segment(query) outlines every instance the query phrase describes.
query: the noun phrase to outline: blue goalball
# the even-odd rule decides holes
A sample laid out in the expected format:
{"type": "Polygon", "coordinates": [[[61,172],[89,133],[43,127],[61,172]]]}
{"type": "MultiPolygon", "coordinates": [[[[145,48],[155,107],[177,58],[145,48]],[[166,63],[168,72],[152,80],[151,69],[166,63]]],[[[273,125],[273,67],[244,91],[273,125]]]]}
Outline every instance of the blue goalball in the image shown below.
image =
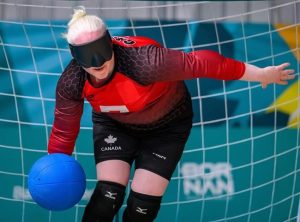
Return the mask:
{"type": "Polygon", "coordinates": [[[80,201],[84,193],[86,186],[86,177],[83,169],[79,163],[72,157],[68,155],[64,154],[57,153],[44,156],[36,161],[32,167],[28,176],[28,188],[33,200],[39,205],[47,210],[60,211],[68,209],[72,207],[80,201]]]}

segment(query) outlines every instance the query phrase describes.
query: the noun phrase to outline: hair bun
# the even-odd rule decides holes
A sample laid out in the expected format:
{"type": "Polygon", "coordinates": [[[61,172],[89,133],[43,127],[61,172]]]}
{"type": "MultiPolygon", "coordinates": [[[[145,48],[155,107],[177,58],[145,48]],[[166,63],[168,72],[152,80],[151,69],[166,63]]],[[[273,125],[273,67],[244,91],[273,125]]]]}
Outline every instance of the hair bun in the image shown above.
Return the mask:
{"type": "Polygon", "coordinates": [[[84,6],[78,6],[75,10],[74,8],[74,13],[72,17],[72,18],[68,24],[68,26],[72,25],[72,23],[73,23],[79,19],[87,15],[86,11],[84,6]]]}

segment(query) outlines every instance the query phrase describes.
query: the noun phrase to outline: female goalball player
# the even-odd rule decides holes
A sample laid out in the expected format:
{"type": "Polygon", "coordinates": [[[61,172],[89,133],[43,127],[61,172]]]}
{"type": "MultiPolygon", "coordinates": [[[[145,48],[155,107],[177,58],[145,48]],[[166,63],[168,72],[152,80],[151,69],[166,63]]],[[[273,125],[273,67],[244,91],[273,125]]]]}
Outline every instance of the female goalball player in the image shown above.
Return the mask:
{"type": "Polygon", "coordinates": [[[153,40],[145,37],[111,37],[105,25],[101,19],[95,16],[86,14],[85,9],[81,8],[74,11],[73,17],[69,23],[66,36],[73,58],[62,74],[57,84],[56,96],[55,119],[48,146],[49,153],[61,153],[72,154],[74,145],[80,128],[80,121],[83,110],[84,98],[90,103],[93,109],[92,115],[93,125],[94,153],[98,181],[90,200],[85,209],[82,221],[87,222],[111,222],[123,203],[125,193],[125,189],[129,179],[131,165],[135,160],[135,171],[129,196],[123,216],[123,222],[150,222],[155,219],[160,208],[161,200],[174,170],[181,156],[192,126],[192,110],[191,99],[183,80],[201,77],[228,80],[259,81],[265,88],[269,83],[287,84],[287,81],[294,78],[294,70],[288,69],[289,63],[261,68],[225,57],[215,52],[206,50],[189,53],[168,49],[161,46],[153,40]]]}

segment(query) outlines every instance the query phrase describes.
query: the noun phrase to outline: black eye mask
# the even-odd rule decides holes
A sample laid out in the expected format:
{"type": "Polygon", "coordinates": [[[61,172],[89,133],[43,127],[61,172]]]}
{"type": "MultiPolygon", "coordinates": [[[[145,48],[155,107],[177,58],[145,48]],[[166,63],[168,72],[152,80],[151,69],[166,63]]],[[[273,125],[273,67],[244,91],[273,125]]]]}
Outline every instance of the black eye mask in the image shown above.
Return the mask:
{"type": "Polygon", "coordinates": [[[92,42],[86,44],[78,45],[73,45],[69,44],[70,49],[71,53],[74,58],[79,64],[85,68],[96,67],[101,67],[105,62],[110,60],[112,58],[113,50],[111,37],[108,31],[106,31],[104,35],[100,38],[92,42]]]}

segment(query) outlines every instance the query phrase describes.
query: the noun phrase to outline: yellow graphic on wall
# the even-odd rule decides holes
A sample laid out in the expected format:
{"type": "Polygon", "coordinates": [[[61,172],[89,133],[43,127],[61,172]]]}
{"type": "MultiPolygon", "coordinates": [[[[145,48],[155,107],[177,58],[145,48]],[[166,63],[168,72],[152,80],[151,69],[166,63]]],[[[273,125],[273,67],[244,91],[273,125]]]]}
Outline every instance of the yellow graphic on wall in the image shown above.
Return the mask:
{"type": "MultiPolygon", "coordinates": [[[[292,128],[298,128],[300,121],[300,107],[299,94],[300,94],[298,81],[296,81],[283,92],[272,105],[268,108],[268,112],[271,112],[275,110],[275,108],[279,111],[285,113],[289,115],[289,119],[288,126],[292,128]]],[[[289,47],[291,51],[292,51],[298,62],[300,61],[300,51],[299,47],[300,41],[300,25],[294,26],[290,26],[279,24],[278,23],[275,27],[280,35],[289,47]]]]}
{"type": "Polygon", "coordinates": [[[300,120],[300,116],[299,97],[299,93],[298,89],[299,87],[297,82],[295,82],[282,93],[276,100],[272,105],[272,106],[268,108],[268,112],[271,112],[275,110],[275,108],[279,111],[289,115],[289,119],[288,126],[293,128],[297,128],[298,125],[300,120]]]}
{"type": "Polygon", "coordinates": [[[298,62],[299,60],[300,62],[300,51],[299,47],[300,41],[299,43],[300,37],[300,25],[290,25],[276,24],[278,25],[274,25],[274,26],[279,34],[281,36],[295,56],[298,62]]]}

